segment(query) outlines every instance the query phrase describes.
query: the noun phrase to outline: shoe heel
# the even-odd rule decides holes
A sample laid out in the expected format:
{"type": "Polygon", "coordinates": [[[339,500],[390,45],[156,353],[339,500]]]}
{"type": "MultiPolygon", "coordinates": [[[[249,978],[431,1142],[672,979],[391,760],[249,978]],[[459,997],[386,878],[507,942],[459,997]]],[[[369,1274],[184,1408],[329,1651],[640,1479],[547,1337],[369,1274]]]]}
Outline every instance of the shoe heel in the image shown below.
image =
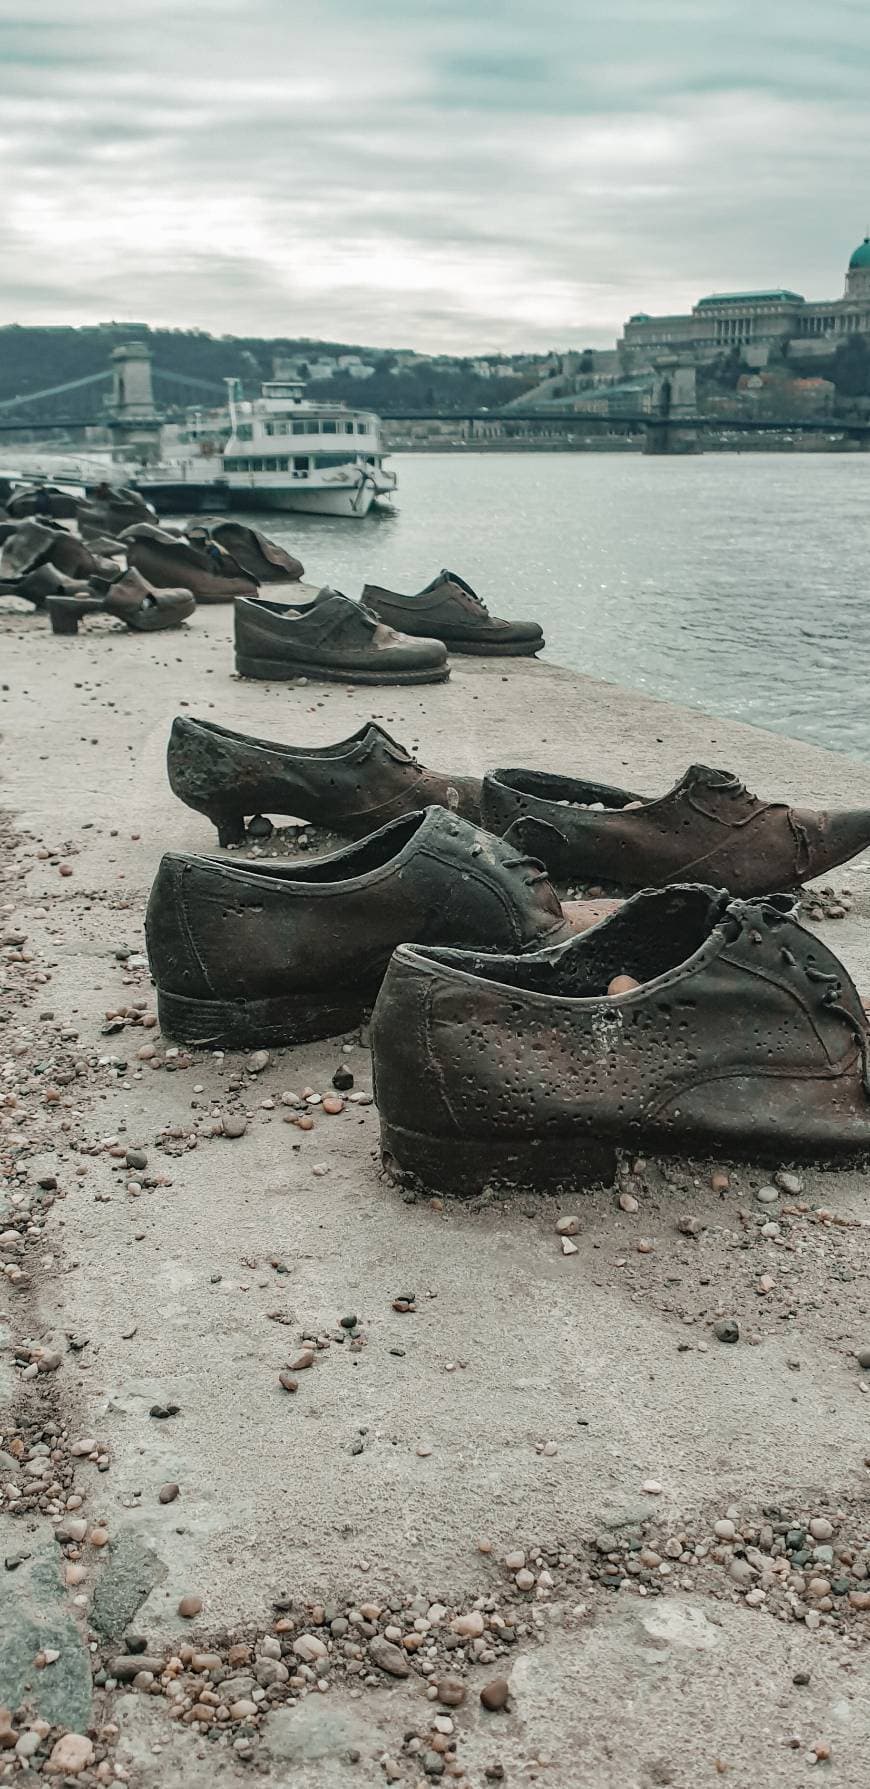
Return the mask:
{"type": "Polygon", "coordinates": [[[505,1138],[481,1141],[464,1137],[442,1138],[381,1122],[381,1153],[385,1171],[400,1182],[418,1183],[431,1191],[465,1198],[476,1196],[488,1186],[504,1186],[541,1192],[581,1192],[595,1186],[613,1184],[618,1158],[614,1147],[599,1140],[515,1141],[505,1138]]]}
{"type": "Polygon", "coordinates": [[[70,635],[77,634],[79,625],[80,616],[77,610],[65,607],[61,608],[53,604],[49,600],[48,606],[52,632],[58,635],[70,635]]]}
{"type": "Polygon", "coordinates": [[[244,843],[246,835],[245,819],[243,815],[236,813],[230,814],[226,810],[210,809],[199,809],[217,830],[219,847],[224,848],[244,843]]]}
{"type": "Polygon", "coordinates": [[[162,1034],[195,1048],[235,1050],[248,1050],[266,1045],[287,1045],[319,1040],[356,1030],[373,1004],[374,995],[367,1001],[347,998],[339,1005],[299,1000],[290,995],[266,1000],[208,1001],[168,993],[157,989],[158,1020],[162,1034]]]}

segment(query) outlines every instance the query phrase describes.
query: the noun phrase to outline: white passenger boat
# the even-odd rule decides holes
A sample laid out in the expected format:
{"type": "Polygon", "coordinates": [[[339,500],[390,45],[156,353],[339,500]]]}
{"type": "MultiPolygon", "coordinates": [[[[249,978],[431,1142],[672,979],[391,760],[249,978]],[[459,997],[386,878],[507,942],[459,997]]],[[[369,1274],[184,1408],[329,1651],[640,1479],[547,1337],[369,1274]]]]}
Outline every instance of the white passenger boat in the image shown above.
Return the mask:
{"type": "Polygon", "coordinates": [[[339,404],[304,399],[302,382],[278,378],[264,383],[257,399],[240,398],[236,381],[228,380],[228,409],[207,416],[192,410],[184,423],[166,425],[162,431],[160,464],[143,469],[135,484],[158,508],[270,510],[363,518],[375,503],[389,502],[397,487],[396,473],[384,467],[380,417],[339,404]]]}

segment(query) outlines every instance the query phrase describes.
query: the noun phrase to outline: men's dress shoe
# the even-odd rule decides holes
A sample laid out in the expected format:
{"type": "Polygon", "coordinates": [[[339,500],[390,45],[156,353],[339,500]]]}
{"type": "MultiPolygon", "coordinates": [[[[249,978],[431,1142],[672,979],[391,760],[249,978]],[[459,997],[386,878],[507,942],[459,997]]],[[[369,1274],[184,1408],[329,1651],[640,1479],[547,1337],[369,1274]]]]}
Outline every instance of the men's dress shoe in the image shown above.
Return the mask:
{"type": "Polygon", "coordinates": [[[197,1046],[236,1048],[305,1041],[356,1027],[374,999],[395,944],[409,937],[519,952],[571,934],[558,901],[540,866],[439,807],[395,820],[357,845],[303,864],[240,863],[170,854],[163,858],[148,902],[146,933],[150,966],[157,987],[160,1024],[165,1033],[197,1046]]]}
{"type": "Polygon", "coordinates": [[[206,720],[180,715],[173,722],[167,750],[168,778],[174,793],[190,807],[206,815],[217,827],[220,846],[243,842],[246,816],[277,814],[291,816],[352,837],[363,837],[397,816],[435,805],[453,810],[469,821],[479,822],[480,779],[455,777],[427,770],[375,722],[369,722],[345,740],[323,747],[293,746],[243,735],[206,720]]]}
{"type": "Polygon", "coordinates": [[[483,824],[500,836],[508,832],[543,859],[555,880],[585,879],[614,882],[628,888],[651,887],[700,877],[743,897],[792,888],[841,864],[870,844],[870,810],[812,811],[758,799],[730,772],[694,764],[665,796],[651,801],[627,791],[527,769],[497,769],[483,778],[483,824]]]}
{"type": "Polygon", "coordinates": [[[238,523],[222,522],[211,527],[211,538],[233,557],[243,571],[249,573],[257,584],[297,582],[302,578],[304,568],[301,562],[275,543],[254,529],[238,523]]]}
{"type": "Polygon", "coordinates": [[[241,676],[272,681],[308,676],[330,681],[401,684],[442,681],[449,675],[446,648],[436,639],[410,637],[382,624],[367,608],[336,591],[324,587],[312,602],[292,604],[266,600],[237,602],[235,608],[236,669],[241,676]]]}
{"type": "Polygon", "coordinates": [[[201,604],[229,601],[238,596],[256,596],[256,583],[228,556],[221,570],[216,570],[209,553],[149,523],[138,523],[124,530],[122,537],[129,566],[137,570],[155,587],[188,589],[201,604]]]}
{"type": "Polygon", "coordinates": [[[541,627],[533,621],[507,621],[490,616],[484,603],[464,580],[454,573],[444,570],[427,586],[415,595],[400,594],[374,585],[364,585],[361,601],[383,620],[413,635],[423,634],[441,640],[453,651],[487,655],[530,656],[542,649],[545,643],[541,627]]]}
{"type": "Polygon", "coordinates": [[[135,569],[116,570],[115,578],[92,577],[85,593],[65,592],[48,595],[47,604],[52,630],[56,634],[75,634],[78,630],[79,622],[89,616],[104,614],[121,621],[131,630],[147,632],[177,627],[195,611],[196,600],[187,589],[153,589],[135,569]]]}
{"type": "Polygon", "coordinates": [[[720,891],[697,885],[638,894],[602,923],[562,944],[520,958],[402,945],[393,957],[374,1011],[371,1036],[384,1159],[433,1188],[467,1194],[492,1181],[568,1189],[613,1176],[617,1149],[752,1159],[840,1161],[870,1156],[867,1017],[848,974],[830,950],[796,922],[789,895],[743,903],[720,891]],[[616,977],[635,978],[631,991],[607,995],[616,977]]]}

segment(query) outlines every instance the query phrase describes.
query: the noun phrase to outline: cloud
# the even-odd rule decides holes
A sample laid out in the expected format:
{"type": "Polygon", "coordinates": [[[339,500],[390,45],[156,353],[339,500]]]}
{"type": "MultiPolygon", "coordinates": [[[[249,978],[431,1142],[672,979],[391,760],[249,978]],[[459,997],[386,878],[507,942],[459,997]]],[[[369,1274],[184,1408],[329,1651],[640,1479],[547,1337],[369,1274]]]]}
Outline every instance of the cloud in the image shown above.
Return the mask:
{"type": "Polygon", "coordinates": [[[870,142],[865,76],[870,19],[862,0],[831,0],[822,17],[810,1],[611,0],[607,7],[582,0],[385,1],[373,10],[354,0],[246,0],[105,0],[22,0],[21,20],[0,19],[5,101],[0,116],[0,221],[5,249],[0,321],[91,322],[118,315],[227,332],[288,334],[460,350],[611,342],[631,310],[682,311],[706,290],[785,284],[819,298],[839,293],[846,256],[868,224],[860,177],[870,142]]]}

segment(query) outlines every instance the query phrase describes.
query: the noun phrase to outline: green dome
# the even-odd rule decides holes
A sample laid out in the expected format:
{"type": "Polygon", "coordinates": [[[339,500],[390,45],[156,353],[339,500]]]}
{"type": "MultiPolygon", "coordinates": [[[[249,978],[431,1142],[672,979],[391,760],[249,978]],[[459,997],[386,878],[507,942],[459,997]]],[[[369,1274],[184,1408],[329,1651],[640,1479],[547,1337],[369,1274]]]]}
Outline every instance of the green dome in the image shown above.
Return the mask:
{"type": "Polygon", "coordinates": [[[850,259],[849,266],[850,270],[855,269],[870,268],[870,235],[855,249],[850,259]]]}

